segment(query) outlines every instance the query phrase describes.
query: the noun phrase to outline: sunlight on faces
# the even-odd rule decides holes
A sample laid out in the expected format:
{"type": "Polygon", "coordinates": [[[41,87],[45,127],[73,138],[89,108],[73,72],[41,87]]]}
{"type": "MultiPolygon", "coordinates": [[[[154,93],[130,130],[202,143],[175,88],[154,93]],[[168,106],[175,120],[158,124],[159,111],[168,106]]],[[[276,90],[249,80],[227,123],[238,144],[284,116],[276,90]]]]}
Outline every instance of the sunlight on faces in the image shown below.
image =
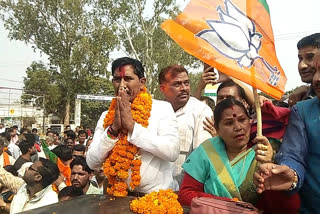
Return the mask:
{"type": "Polygon", "coordinates": [[[164,94],[166,101],[170,102],[172,105],[175,111],[182,107],[188,102],[190,95],[190,81],[187,73],[186,72],[182,72],[178,73],[174,77],[170,72],[166,74],[166,82],[162,83],[160,87],[161,92],[164,94]]]}
{"type": "Polygon", "coordinates": [[[26,171],[23,177],[23,180],[27,183],[25,184],[31,185],[35,184],[35,183],[40,181],[42,179],[42,175],[39,173],[39,169],[42,167],[42,163],[39,161],[35,161],[26,171]]]}
{"type": "Polygon", "coordinates": [[[315,72],[314,59],[315,55],[319,54],[320,53],[320,49],[315,47],[310,46],[306,46],[308,47],[301,48],[298,53],[298,59],[299,59],[298,63],[298,67],[299,73],[301,77],[301,80],[306,83],[311,83],[312,81],[313,75],[315,72]]]}
{"type": "Polygon", "coordinates": [[[118,95],[119,90],[124,90],[130,97],[130,102],[132,102],[139,93],[141,89],[145,86],[146,79],[147,78],[143,77],[141,79],[134,73],[134,69],[132,65],[124,65],[119,68],[115,69],[112,82],[116,95],[118,95]]]}
{"type": "Polygon", "coordinates": [[[232,108],[228,108],[223,111],[221,119],[217,127],[217,131],[218,135],[222,138],[228,150],[229,149],[240,149],[244,148],[247,144],[249,140],[250,134],[250,121],[248,117],[244,111],[241,107],[237,105],[233,105],[232,108]]]}
{"type": "Polygon", "coordinates": [[[72,186],[74,186],[82,188],[82,189],[86,187],[87,184],[88,186],[89,180],[91,177],[91,175],[86,171],[85,171],[81,165],[74,165],[71,171],[71,180],[72,186]]]}
{"type": "Polygon", "coordinates": [[[86,138],[86,134],[84,133],[83,133],[79,135],[79,143],[83,144],[85,142],[86,138]]]}

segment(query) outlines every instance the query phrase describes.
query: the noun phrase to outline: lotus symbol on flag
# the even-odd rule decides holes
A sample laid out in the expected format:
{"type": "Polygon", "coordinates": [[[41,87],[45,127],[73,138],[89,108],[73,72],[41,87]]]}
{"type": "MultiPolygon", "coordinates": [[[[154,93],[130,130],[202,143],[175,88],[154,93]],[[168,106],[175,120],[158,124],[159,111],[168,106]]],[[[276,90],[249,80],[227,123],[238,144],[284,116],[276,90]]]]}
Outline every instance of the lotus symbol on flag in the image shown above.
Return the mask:
{"type": "Polygon", "coordinates": [[[240,67],[251,67],[256,59],[260,59],[265,65],[271,73],[269,79],[269,83],[275,87],[280,77],[280,73],[276,67],[272,67],[264,58],[259,55],[259,50],[261,47],[261,41],[262,35],[256,31],[255,24],[232,3],[231,0],[225,0],[225,4],[226,12],[224,12],[220,6],[216,7],[221,20],[205,20],[210,27],[210,29],[203,30],[195,35],[207,42],[223,55],[229,58],[236,60],[240,67]]]}

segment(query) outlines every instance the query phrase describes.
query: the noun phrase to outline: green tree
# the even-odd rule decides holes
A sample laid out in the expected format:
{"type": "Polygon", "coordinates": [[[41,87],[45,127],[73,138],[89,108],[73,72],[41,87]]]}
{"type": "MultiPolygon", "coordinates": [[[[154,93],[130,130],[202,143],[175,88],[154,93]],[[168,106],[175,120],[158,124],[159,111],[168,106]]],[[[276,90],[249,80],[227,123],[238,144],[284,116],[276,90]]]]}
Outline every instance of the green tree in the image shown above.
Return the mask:
{"type": "Polygon", "coordinates": [[[63,119],[64,111],[60,109],[63,108],[63,100],[64,100],[63,96],[63,92],[56,83],[55,77],[56,71],[54,68],[48,68],[44,63],[40,62],[34,62],[27,68],[26,72],[27,76],[24,80],[24,92],[21,100],[31,100],[37,97],[40,99],[35,99],[36,105],[42,107],[43,105],[43,101],[45,101],[44,105],[45,107],[45,114],[47,115],[53,113],[63,119]]]}
{"type": "Polygon", "coordinates": [[[36,49],[47,55],[51,65],[56,68],[55,82],[58,88],[64,92],[63,100],[64,110],[64,123],[69,125],[71,105],[75,95],[83,85],[82,84],[89,75],[103,75],[108,77],[106,69],[109,59],[109,53],[113,50],[117,43],[117,39],[114,35],[115,30],[106,20],[102,23],[101,19],[93,10],[92,1],[88,0],[20,0],[0,0],[0,8],[2,12],[2,18],[5,24],[5,28],[9,31],[9,36],[11,39],[20,40],[32,45],[36,49]]]}
{"type": "MultiPolygon", "coordinates": [[[[21,100],[25,100],[28,102],[38,96],[41,99],[35,99],[36,105],[42,107],[43,105],[43,101],[45,101],[45,115],[52,114],[59,116],[57,117],[63,118],[64,114],[63,107],[64,103],[65,95],[63,90],[57,86],[56,82],[56,76],[59,75],[54,68],[50,68],[41,62],[33,62],[31,66],[27,68],[27,76],[24,80],[25,87],[24,88],[24,93],[21,100]]],[[[79,94],[83,94],[106,95],[113,96],[114,93],[111,81],[105,78],[97,76],[90,76],[88,74],[81,84],[83,86],[76,92],[79,94]]],[[[82,101],[82,108],[81,117],[82,125],[88,127],[95,127],[96,123],[100,117],[100,113],[108,109],[109,104],[108,102],[94,101],[82,101]]],[[[70,101],[73,103],[74,99],[70,101]]]]}
{"type": "Polygon", "coordinates": [[[97,0],[97,12],[103,16],[105,21],[109,23],[115,23],[115,26],[119,42],[118,48],[125,52],[128,55],[140,60],[144,65],[147,81],[147,86],[150,92],[157,98],[159,97],[158,84],[158,74],[161,69],[172,64],[179,64],[191,67],[199,65],[198,61],[195,58],[188,54],[172,40],[166,34],[160,27],[161,23],[167,18],[175,16],[179,12],[177,3],[173,0],[156,0],[152,1],[142,0],[128,0],[124,1],[104,0],[97,0]]]}
{"type": "MultiPolygon", "coordinates": [[[[100,101],[83,100],[81,106],[81,124],[86,127],[89,127],[94,128],[101,115],[102,112],[107,110],[109,108],[110,102],[100,101]]],[[[112,86],[111,81],[107,80],[107,79],[96,76],[88,76],[86,83],[87,86],[86,89],[79,93],[85,94],[102,95],[114,96],[114,90],[112,86]]]]}

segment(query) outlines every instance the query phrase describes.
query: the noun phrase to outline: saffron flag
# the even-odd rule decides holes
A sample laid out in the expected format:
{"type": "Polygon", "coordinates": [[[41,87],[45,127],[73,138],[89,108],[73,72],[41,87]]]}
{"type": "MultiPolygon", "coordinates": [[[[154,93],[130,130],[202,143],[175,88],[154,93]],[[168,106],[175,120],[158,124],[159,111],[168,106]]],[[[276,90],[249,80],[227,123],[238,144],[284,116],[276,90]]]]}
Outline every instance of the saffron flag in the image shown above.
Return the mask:
{"type": "Polygon", "coordinates": [[[260,90],[277,99],[280,99],[284,92],[285,86],[287,80],[278,60],[276,54],[269,10],[266,0],[191,0],[182,13],[174,20],[166,20],[161,26],[164,31],[187,52],[217,69],[226,74],[242,81],[260,90]]]}

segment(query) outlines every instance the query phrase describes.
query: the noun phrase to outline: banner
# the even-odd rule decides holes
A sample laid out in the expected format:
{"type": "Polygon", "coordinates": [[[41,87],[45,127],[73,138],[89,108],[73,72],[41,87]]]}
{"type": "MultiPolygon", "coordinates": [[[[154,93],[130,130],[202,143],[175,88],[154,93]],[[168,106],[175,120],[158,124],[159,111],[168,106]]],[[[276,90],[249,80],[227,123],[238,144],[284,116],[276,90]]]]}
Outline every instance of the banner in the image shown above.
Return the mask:
{"type": "Polygon", "coordinates": [[[284,92],[287,79],[281,67],[276,55],[274,41],[274,37],[271,24],[269,10],[266,0],[191,0],[182,13],[174,20],[166,20],[161,26],[164,31],[188,53],[226,74],[242,81],[260,90],[277,99],[280,99],[284,92]]]}

